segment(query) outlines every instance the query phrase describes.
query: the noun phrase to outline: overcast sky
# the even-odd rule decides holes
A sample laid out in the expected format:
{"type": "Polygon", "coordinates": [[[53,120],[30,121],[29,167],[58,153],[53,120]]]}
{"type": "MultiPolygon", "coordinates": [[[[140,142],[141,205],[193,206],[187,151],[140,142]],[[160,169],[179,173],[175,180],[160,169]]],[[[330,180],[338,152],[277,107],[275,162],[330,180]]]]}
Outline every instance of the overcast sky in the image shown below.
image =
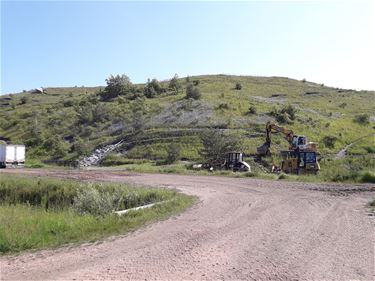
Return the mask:
{"type": "Polygon", "coordinates": [[[228,74],[270,76],[281,76],[312,81],[335,87],[375,90],[375,1],[296,1],[282,2],[278,1],[222,2],[135,2],[121,1],[109,2],[89,1],[79,2],[69,1],[59,2],[53,1],[31,2],[1,1],[1,94],[16,92],[42,86],[84,86],[104,85],[109,74],[127,74],[134,83],[145,82],[147,78],[168,79],[176,73],[180,76],[206,74],[228,74]]]}

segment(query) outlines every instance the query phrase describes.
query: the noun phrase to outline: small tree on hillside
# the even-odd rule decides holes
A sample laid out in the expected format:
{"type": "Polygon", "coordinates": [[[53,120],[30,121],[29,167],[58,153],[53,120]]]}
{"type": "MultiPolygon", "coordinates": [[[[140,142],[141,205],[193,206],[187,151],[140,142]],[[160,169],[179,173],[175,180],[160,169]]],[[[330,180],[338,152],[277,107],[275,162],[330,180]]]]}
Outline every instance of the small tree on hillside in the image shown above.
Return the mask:
{"type": "Polygon", "coordinates": [[[180,156],[180,150],[181,152],[180,146],[176,143],[171,143],[168,148],[167,151],[166,165],[167,164],[171,164],[179,160],[180,156]]]}
{"type": "Polygon", "coordinates": [[[223,164],[227,153],[232,151],[241,150],[241,145],[240,141],[238,137],[234,135],[226,135],[222,132],[215,130],[207,130],[201,137],[203,143],[203,147],[200,152],[201,158],[202,156],[204,162],[211,164],[209,165],[217,166],[223,164]]]}
{"type": "Polygon", "coordinates": [[[241,83],[237,82],[235,86],[236,91],[237,90],[241,90],[242,88],[242,87],[241,83]]]}
{"type": "Polygon", "coordinates": [[[100,92],[100,94],[103,100],[108,100],[116,97],[122,95],[126,95],[132,92],[133,88],[133,86],[128,76],[124,75],[118,75],[114,76],[112,75],[107,79],[106,80],[107,85],[104,91],[100,92]]]}
{"type": "Polygon", "coordinates": [[[173,91],[174,91],[175,94],[178,94],[179,90],[180,92],[181,86],[181,85],[178,80],[178,76],[176,73],[174,76],[169,82],[168,88],[173,91]]]}
{"type": "Polygon", "coordinates": [[[162,87],[157,79],[151,79],[153,80],[148,79],[147,83],[144,89],[144,95],[148,98],[152,98],[166,91],[165,90],[163,87],[162,87]]]}

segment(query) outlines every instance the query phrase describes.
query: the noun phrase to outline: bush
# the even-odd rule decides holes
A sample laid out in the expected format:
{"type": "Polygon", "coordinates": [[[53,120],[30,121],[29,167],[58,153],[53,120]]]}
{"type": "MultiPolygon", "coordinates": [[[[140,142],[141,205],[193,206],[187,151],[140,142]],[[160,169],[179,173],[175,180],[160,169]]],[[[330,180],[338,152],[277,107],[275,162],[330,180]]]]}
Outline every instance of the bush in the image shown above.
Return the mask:
{"type": "Polygon", "coordinates": [[[151,79],[153,80],[148,79],[147,83],[144,89],[144,95],[148,98],[152,98],[166,91],[165,90],[163,87],[162,87],[157,79],[151,79]]]}
{"type": "Polygon", "coordinates": [[[21,104],[26,104],[28,101],[28,97],[27,96],[23,96],[20,101],[21,101],[21,104]]]}
{"type": "Polygon", "coordinates": [[[281,112],[282,114],[287,113],[289,118],[292,120],[295,120],[296,115],[297,111],[297,109],[291,105],[286,105],[288,106],[284,106],[281,110],[281,112]]]}
{"type": "Polygon", "coordinates": [[[74,199],[73,209],[77,211],[78,213],[83,214],[89,214],[97,216],[103,216],[110,213],[114,210],[114,196],[106,192],[101,192],[91,186],[85,188],[78,191],[77,195],[74,199]]]}
{"type": "Polygon", "coordinates": [[[173,92],[176,94],[178,94],[179,90],[180,92],[181,86],[181,85],[178,80],[178,76],[176,73],[173,78],[169,81],[169,85],[168,86],[169,90],[175,91],[173,92]]]}
{"type": "Polygon", "coordinates": [[[367,125],[369,122],[369,115],[365,114],[360,114],[362,115],[356,115],[353,120],[355,122],[362,125],[367,125]]]}
{"type": "Polygon", "coordinates": [[[275,118],[278,123],[291,123],[291,121],[288,116],[286,112],[283,113],[275,107],[274,107],[269,114],[275,118]]]}
{"type": "Polygon", "coordinates": [[[218,109],[225,110],[229,109],[229,107],[227,103],[221,103],[218,107],[218,109]]]}
{"type": "Polygon", "coordinates": [[[255,106],[251,105],[248,110],[248,113],[251,114],[257,114],[257,110],[255,106]]]}
{"type": "Polygon", "coordinates": [[[362,174],[361,174],[360,178],[360,182],[367,183],[375,183],[375,173],[368,171],[367,171],[362,174]]]}
{"type": "Polygon", "coordinates": [[[274,107],[269,114],[274,117],[275,117],[276,121],[280,123],[293,123],[292,120],[295,120],[296,116],[297,109],[291,105],[287,105],[280,109],[274,107]]]}
{"type": "Polygon", "coordinates": [[[188,85],[186,89],[186,98],[191,98],[197,100],[201,98],[201,93],[199,89],[200,88],[198,88],[191,84],[188,84],[188,85]]]}
{"type": "Polygon", "coordinates": [[[115,76],[111,75],[106,81],[107,85],[104,91],[101,91],[99,94],[104,101],[114,98],[121,95],[127,95],[133,92],[134,91],[134,87],[131,82],[128,76],[124,75],[117,75],[115,76]]]}
{"type": "Polygon", "coordinates": [[[331,149],[334,148],[336,142],[338,138],[334,136],[325,136],[322,140],[322,142],[326,147],[331,149]]]}
{"type": "Polygon", "coordinates": [[[70,107],[74,105],[74,101],[72,100],[67,100],[63,102],[63,106],[66,107],[70,107]]]}
{"type": "Polygon", "coordinates": [[[242,88],[242,87],[241,83],[237,82],[235,86],[235,90],[241,90],[242,88]]]}
{"type": "Polygon", "coordinates": [[[167,164],[171,164],[175,162],[180,159],[180,154],[181,150],[179,145],[175,143],[171,143],[168,148],[167,151],[166,165],[167,164]]]}

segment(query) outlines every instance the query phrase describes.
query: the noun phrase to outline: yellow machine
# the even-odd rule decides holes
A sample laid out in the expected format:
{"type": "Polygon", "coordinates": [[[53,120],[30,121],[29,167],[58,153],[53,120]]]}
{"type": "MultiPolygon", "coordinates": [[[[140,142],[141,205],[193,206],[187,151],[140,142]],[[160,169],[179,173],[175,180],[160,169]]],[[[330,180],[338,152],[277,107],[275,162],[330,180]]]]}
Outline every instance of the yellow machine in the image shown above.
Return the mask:
{"type": "Polygon", "coordinates": [[[288,142],[289,144],[289,150],[285,151],[281,151],[281,155],[284,159],[281,164],[281,167],[279,168],[274,165],[271,172],[281,171],[285,173],[293,173],[297,174],[306,173],[316,173],[320,170],[320,166],[317,160],[316,153],[317,155],[317,148],[316,143],[308,142],[306,137],[302,136],[294,135],[294,132],[291,130],[268,122],[266,125],[266,142],[261,146],[257,148],[257,152],[259,156],[271,156],[270,148],[271,146],[271,133],[281,133],[288,142]]]}

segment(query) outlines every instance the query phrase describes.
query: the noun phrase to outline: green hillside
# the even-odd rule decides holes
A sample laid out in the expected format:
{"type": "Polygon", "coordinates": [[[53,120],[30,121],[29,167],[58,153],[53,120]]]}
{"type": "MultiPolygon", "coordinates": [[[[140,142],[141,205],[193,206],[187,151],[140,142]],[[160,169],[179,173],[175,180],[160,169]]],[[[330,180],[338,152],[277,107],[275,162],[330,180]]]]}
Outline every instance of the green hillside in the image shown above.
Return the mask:
{"type": "MultiPolygon", "coordinates": [[[[201,161],[199,151],[203,145],[199,135],[208,128],[214,128],[230,134],[236,134],[242,143],[243,151],[247,154],[254,154],[257,147],[264,142],[264,125],[269,120],[292,129],[296,134],[305,135],[312,141],[317,142],[320,151],[325,159],[332,158],[334,154],[347,145],[355,142],[348,150],[349,158],[354,159],[363,158],[362,162],[364,167],[372,164],[375,147],[375,114],[374,91],[361,91],[338,89],[311,82],[278,77],[259,77],[216,75],[205,75],[177,79],[172,86],[170,81],[151,81],[146,84],[128,84],[126,90],[119,95],[106,95],[106,85],[99,87],[46,88],[43,94],[22,93],[0,96],[0,138],[12,143],[23,143],[27,145],[28,158],[41,160],[56,159],[68,160],[81,158],[102,145],[125,139],[122,156],[111,155],[112,159],[120,159],[124,163],[142,159],[158,161],[166,158],[171,143],[178,143],[180,152],[180,159],[191,161],[201,161]],[[201,93],[199,99],[186,99],[186,89],[189,85],[201,93]]],[[[272,150],[287,149],[287,143],[279,136],[274,136],[272,150]]]]}

